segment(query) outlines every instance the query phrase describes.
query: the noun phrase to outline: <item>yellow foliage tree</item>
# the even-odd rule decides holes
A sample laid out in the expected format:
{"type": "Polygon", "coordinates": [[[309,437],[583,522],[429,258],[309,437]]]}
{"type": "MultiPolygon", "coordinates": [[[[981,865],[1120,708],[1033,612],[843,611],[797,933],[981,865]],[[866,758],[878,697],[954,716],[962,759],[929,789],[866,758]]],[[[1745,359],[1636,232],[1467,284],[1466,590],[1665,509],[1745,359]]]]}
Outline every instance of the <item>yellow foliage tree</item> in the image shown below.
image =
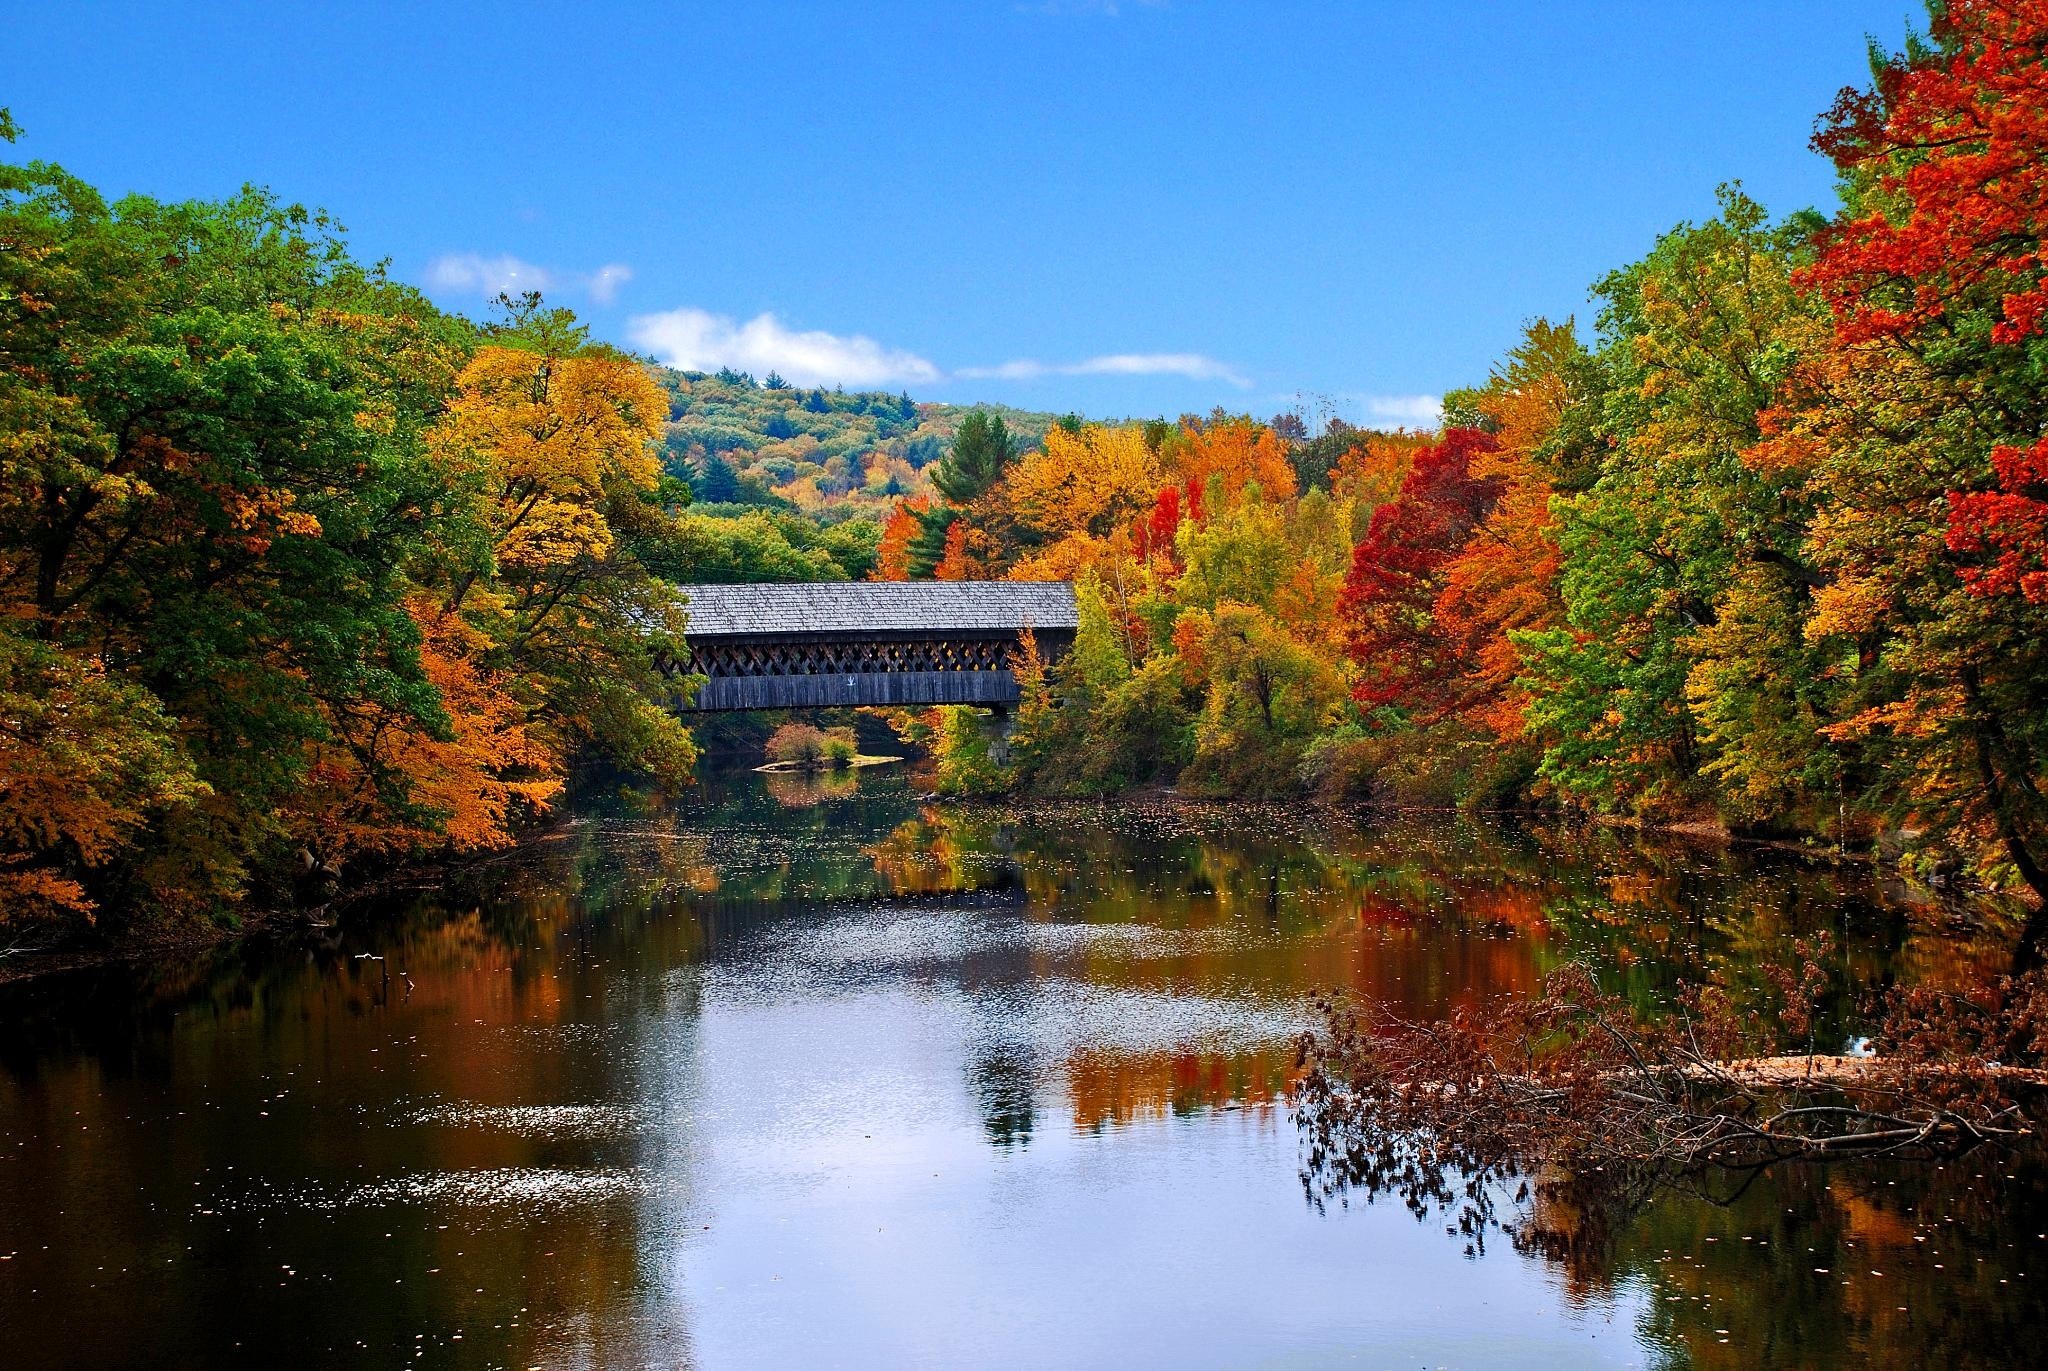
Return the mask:
{"type": "Polygon", "coordinates": [[[1285,441],[1269,427],[1241,417],[1202,423],[1187,422],[1166,448],[1178,484],[1193,484],[1213,500],[1226,505],[1234,501],[1248,483],[1256,483],[1267,500],[1277,502],[1291,498],[1296,490],[1296,478],[1285,441]]]}
{"type": "Polygon", "coordinates": [[[1104,537],[1150,507],[1165,473],[1139,427],[1086,425],[1077,432],[1058,425],[1047,433],[1043,446],[1020,460],[1007,478],[1007,497],[1021,525],[1051,540],[1082,532],[1104,537]]]}
{"type": "Polygon", "coordinates": [[[586,740],[671,780],[686,774],[696,755],[686,730],[650,698],[662,688],[652,665],[656,652],[679,645],[683,614],[677,591],[650,576],[625,545],[641,523],[661,517],[646,500],[660,478],[652,448],[666,413],[666,398],[641,366],[616,355],[488,346],[459,375],[444,417],[429,436],[430,454],[472,503],[470,526],[489,537],[488,545],[443,548],[408,607],[419,632],[419,656],[446,722],[434,729],[389,710],[362,709],[330,717],[330,738],[315,747],[298,825],[309,854],[334,867],[355,852],[405,849],[444,839],[458,850],[502,845],[519,811],[543,811],[557,792],[570,750],[586,740]]]}

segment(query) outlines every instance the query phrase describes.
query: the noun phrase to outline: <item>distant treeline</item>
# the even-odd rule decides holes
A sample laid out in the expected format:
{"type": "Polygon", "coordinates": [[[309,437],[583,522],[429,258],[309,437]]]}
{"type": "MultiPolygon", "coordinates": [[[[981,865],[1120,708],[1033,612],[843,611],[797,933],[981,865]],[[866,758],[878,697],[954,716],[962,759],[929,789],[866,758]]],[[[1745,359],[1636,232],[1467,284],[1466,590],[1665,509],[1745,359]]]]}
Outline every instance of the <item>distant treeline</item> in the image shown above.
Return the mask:
{"type": "MultiPolygon", "coordinates": [[[[772,373],[758,382],[749,374],[728,369],[713,373],[662,371],[655,374],[670,396],[669,422],[663,437],[669,471],[689,481],[703,503],[763,506],[833,520],[858,517],[880,520],[897,499],[927,492],[926,470],[944,454],[961,417],[974,408],[914,402],[907,395],[794,387],[772,373]]],[[[977,407],[1003,416],[1011,431],[1033,442],[1055,421],[1053,416],[999,407],[977,407]]]]}

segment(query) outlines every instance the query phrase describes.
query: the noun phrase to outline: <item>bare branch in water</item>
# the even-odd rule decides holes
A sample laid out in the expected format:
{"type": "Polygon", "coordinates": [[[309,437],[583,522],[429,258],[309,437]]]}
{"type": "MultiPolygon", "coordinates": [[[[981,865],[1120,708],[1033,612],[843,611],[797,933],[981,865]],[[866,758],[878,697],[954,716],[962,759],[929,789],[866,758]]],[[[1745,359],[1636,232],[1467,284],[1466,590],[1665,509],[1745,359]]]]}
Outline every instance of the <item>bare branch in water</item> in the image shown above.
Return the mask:
{"type": "MultiPolygon", "coordinates": [[[[1413,1022],[1377,1004],[1321,1003],[1324,1028],[1301,1036],[1292,1102],[1303,1140],[1303,1182],[1311,1203],[1395,1195],[1420,1219],[1438,1218],[1477,1255],[1490,1231],[1506,1232],[1518,1247],[1566,1259],[1607,1240],[1653,1193],[1673,1186],[1709,1195],[1739,1189],[1774,1164],[1878,1157],[1932,1159],[2019,1140],[2033,1132],[2025,1106],[2048,1090],[2048,976],[2008,979],[1975,998],[1900,991],[1883,1007],[1875,1057],[1740,1055],[1758,1037],[1758,1020],[1709,992],[1689,997],[1683,1013],[1646,1025],[1578,964],[1553,974],[1540,997],[1458,1009],[1444,1022],[1413,1022]]],[[[1785,979],[1786,1004],[1768,1019],[1779,1031],[1810,1040],[1814,975],[1785,979]]]]}

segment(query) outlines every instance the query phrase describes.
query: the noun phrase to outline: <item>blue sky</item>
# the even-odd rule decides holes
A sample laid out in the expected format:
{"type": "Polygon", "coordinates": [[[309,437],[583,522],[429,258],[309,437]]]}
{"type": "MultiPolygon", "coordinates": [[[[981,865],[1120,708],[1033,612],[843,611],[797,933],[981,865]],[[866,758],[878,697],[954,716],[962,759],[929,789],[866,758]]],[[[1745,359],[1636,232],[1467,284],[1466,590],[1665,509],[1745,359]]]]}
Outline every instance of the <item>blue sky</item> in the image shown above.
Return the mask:
{"type": "Polygon", "coordinates": [[[502,285],[538,284],[612,340],[694,366],[729,361],[762,374],[1107,416],[1228,408],[1266,414],[1323,396],[1351,419],[1418,422],[1444,388],[1480,380],[1527,317],[1586,313],[1586,286],[1678,221],[1710,214],[1715,184],[1734,178],[1777,213],[1830,201],[1830,169],[1806,148],[1813,121],[1841,85],[1866,78],[1865,34],[1897,46],[1914,0],[1658,0],[1642,3],[1210,3],[1205,0],[964,0],[924,4],[107,4],[0,1],[7,58],[0,96],[27,132],[12,155],[59,161],[109,190],[207,198],[252,180],[340,216],[359,251],[467,312],[502,285]]]}

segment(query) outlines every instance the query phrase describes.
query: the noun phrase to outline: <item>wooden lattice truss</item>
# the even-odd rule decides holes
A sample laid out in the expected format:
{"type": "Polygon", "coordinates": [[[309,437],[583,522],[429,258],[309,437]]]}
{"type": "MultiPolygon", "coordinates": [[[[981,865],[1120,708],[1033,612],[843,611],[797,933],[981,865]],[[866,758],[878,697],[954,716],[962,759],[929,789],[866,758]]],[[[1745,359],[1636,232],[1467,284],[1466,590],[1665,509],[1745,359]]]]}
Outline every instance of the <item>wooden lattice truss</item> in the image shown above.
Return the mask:
{"type": "Polygon", "coordinates": [[[659,663],[667,674],[699,674],[712,678],[778,677],[886,673],[1015,670],[1021,651],[1014,635],[998,637],[960,638],[793,640],[739,639],[693,643],[683,660],[669,659],[659,663]]]}

